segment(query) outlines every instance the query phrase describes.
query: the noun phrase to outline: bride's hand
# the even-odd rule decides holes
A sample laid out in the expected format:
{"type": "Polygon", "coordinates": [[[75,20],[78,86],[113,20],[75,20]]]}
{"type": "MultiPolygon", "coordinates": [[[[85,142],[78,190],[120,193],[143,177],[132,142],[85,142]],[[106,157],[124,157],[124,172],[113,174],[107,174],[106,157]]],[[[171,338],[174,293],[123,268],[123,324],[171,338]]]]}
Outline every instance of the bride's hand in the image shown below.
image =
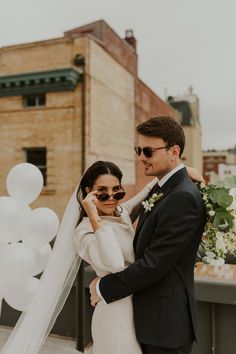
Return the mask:
{"type": "Polygon", "coordinates": [[[190,177],[193,181],[200,182],[204,182],[204,178],[203,177],[197,169],[192,167],[186,167],[187,169],[187,171],[190,177]]]}
{"type": "Polygon", "coordinates": [[[85,199],[81,202],[84,209],[88,216],[90,220],[90,222],[95,233],[99,228],[101,228],[103,225],[102,221],[99,215],[98,208],[97,206],[98,200],[96,197],[96,195],[97,191],[89,192],[85,199]]]}
{"type": "Polygon", "coordinates": [[[92,213],[98,213],[97,204],[97,200],[96,195],[97,191],[93,191],[89,193],[88,193],[84,200],[81,201],[83,207],[88,215],[92,213]]]}

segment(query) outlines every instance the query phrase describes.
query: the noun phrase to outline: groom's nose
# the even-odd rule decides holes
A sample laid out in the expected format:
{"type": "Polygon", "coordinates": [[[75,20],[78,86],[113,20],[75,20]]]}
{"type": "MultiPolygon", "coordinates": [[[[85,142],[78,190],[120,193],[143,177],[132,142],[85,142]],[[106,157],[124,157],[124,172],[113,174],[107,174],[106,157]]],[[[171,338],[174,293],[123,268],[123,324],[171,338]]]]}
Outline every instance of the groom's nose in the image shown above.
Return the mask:
{"type": "Polygon", "coordinates": [[[138,156],[138,159],[142,162],[146,162],[148,159],[142,152],[140,156],[138,156]]]}

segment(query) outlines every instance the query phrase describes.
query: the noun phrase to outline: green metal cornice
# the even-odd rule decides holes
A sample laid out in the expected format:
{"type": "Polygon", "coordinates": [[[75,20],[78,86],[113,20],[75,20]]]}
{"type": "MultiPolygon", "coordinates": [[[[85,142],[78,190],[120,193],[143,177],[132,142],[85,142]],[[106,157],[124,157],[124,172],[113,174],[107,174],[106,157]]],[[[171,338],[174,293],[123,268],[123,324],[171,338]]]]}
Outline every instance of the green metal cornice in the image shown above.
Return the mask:
{"type": "Polygon", "coordinates": [[[70,91],[74,90],[78,83],[82,81],[83,76],[81,72],[78,71],[73,68],[66,68],[64,69],[54,70],[48,71],[29,73],[20,74],[8,76],[0,76],[0,97],[7,96],[20,96],[30,94],[44,93],[49,92],[70,91]]]}

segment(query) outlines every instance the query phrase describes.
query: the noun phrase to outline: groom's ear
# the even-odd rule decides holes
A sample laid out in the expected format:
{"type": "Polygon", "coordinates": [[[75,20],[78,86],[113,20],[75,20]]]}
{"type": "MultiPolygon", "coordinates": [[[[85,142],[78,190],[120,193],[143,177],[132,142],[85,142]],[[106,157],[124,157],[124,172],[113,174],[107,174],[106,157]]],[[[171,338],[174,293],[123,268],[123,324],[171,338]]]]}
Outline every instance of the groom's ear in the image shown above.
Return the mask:
{"type": "Polygon", "coordinates": [[[175,145],[173,146],[172,147],[172,154],[176,157],[180,157],[180,149],[179,145],[175,145]]]}

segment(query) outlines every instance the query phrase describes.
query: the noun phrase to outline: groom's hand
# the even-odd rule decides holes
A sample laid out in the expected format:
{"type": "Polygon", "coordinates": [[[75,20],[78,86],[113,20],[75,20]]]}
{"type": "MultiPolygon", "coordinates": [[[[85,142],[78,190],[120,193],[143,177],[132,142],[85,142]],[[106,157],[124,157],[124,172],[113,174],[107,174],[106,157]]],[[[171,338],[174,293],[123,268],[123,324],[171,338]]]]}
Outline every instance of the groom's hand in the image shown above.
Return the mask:
{"type": "Polygon", "coordinates": [[[98,282],[100,278],[96,278],[90,283],[89,287],[90,291],[90,297],[91,305],[95,307],[97,303],[101,300],[100,296],[98,296],[96,289],[97,282],[98,282]]]}

